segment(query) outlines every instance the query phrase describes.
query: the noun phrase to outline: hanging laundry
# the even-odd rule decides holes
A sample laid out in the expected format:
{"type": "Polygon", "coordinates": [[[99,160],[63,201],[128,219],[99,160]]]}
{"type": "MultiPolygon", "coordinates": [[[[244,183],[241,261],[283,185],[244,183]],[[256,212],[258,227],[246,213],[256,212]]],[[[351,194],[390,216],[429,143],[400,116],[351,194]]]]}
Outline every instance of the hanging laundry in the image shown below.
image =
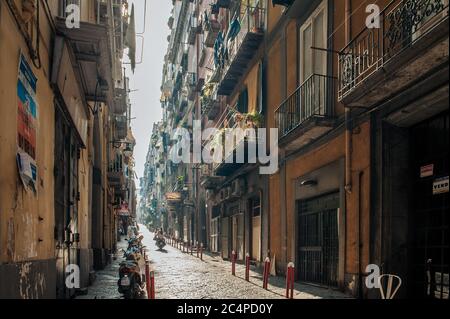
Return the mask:
{"type": "Polygon", "coordinates": [[[224,39],[222,31],[219,31],[219,32],[214,44],[214,62],[216,67],[220,65],[221,63],[221,59],[223,58],[224,44],[224,39]]]}
{"type": "Polygon", "coordinates": [[[241,29],[241,25],[239,20],[236,16],[230,24],[229,29],[227,36],[227,40],[230,41],[234,40],[234,39],[239,33],[241,29]]]}
{"type": "Polygon", "coordinates": [[[128,54],[130,61],[132,72],[134,73],[135,68],[136,64],[136,36],[135,23],[134,4],[132,4],[130,19],[125,38],[125,44],[129,49],[128,54]]]}

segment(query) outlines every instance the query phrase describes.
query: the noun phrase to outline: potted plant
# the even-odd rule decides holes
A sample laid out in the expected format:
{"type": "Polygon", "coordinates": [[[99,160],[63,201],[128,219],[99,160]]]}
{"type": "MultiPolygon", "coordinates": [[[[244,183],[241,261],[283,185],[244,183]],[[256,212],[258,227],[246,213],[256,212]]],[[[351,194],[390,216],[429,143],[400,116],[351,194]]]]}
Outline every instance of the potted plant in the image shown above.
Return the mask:
{"type": "Polygon", "coordinates": [[[254,112],[246,114],[246,119],[248,124],[252,125],[255,127],[261,127],[261,126],[264,122],[264,116],[261,114],[257,112],[254,112]]]}

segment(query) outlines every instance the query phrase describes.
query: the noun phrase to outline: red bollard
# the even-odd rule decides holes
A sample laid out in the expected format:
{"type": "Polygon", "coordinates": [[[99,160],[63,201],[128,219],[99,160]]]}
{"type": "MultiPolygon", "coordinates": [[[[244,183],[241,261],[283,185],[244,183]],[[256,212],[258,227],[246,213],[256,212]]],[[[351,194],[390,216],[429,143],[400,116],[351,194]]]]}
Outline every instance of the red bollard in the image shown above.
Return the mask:
{"type": "Polygon", "coordinates": [[[293,299],[294,283],[294,277],[295,269],[294,262],[293,264],[292,262],[288,264],[286,280],[286,298],[291,299],[293,299]]]}
{"type": "Polygon", "coordinates": [[[263,288],[267,290],[268,288],[268,281],[270,273],[270,263],[271,265],[270,259],[268,256],[265,260],[263,276],[263,288]]]}
{"type": "Polygon", "coordinates": [[[155,299],[155,286],[154,273],[152,270],[150,273],[150,299],[155,299]]]}
{"type": "Polygon", "coordinates": [[[250,257],[248,253],[246,254],[245,267],[246,267],[245,270],[245,280],[249,282],[249,277],[250,261],[250,257]]]}
{"type": "Polygon", "coordinates": [[[151,287],[150,270],[150,266],[149,262],[146,262],[145,267],[145,273],[146,285],[147,295],[147,299],[151,299],[151,287]]]}
{"type": "Polygon", "coordinates": [[[203,262],[203,243],[201,243],[200,246],[200,258],[203,262]]]}
{"type": "Polygon", "coordinates": [[[231,257],[232,261],[232,275],[235,276],[235,269],[236,257],[236,253],[233,249],[231,257]]]}
{"type": "Polygon", "coordinates": [[[198,259],[199,257],[199,244],[197,240],[196,245],[196,253],[198,259]]]}

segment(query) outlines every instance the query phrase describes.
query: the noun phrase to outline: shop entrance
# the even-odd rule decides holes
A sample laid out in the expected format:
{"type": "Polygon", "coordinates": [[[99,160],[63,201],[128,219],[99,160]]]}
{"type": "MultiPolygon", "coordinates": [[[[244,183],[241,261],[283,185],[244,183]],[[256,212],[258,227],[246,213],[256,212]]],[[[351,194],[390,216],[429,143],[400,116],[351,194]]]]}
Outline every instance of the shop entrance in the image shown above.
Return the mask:
{"type": "Polygon", "coordinates": [[[450,252],[449,229],[449,193],[448,189],[449,163],[449,113],[447,112],[410,128],[410,158],[413,180],[413,188],[411,228],[410,236],[412,244],[412,260],[410,264],[410,272],[413,282],[413,293],[414,297],[424,298],[449,299],[449,262],[450,252]]]}

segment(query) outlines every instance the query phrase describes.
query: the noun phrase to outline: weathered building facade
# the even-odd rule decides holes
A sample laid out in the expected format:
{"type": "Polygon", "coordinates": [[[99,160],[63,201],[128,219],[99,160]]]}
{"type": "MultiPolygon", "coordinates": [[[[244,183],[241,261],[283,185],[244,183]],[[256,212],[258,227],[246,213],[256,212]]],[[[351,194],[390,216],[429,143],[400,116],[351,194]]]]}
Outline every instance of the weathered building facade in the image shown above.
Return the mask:
{"type": "Polygon", "coordinates": [[[233,250],[241,262],[247,253],[257,265],[269,256],[277,274],[284,274],[289,262],[296,264],[296,280],[341,290],[360,298],[377,298],[379,291],[366,288],[367,265],[377,265],[382,273],[399,275],[403,281],[398,297],[448,298],[449,249],[448,234],[448,1],[378,1],[375,8],[360,0],[262,1],[205,1],[174,1],[174,16],[168,21],[172,32],[163,74],[162,103],[165,115],[160,133],[169,134],[165,143],[165,177],[161,182],[167,195],[163,200],[168,209],[162,211],[168,222],[165,230],[192,245],[199,241],[212,252],[229,259],[233,250]],[[249,161],[236,163],[236,150],[243,148],[246,154],[256,141],[248,136],[242,137],[222,161],[214,164],[173,164],[168,160],[171,147],[170,129],[186,126],[192,134],[194,120],[200,120],[203,128],[217,128],[219,133],[211,138],[213,147],[221,148],[228,130],[234,128],[278,128],[279,170],[271,175],[260,174],[261,164],[249,161]]]}
{"type": "Polygon", "coordinates": [[[131,200],[125,192],[134,188],[125,182],[126,177],[134,178],[132,171],[132,149],[135,140],[130,137],[128,90],[122,64],[125,32],[129,17],[127,1],[73,1],[9,0],[0,2],[0,68],[2,72],[0,99],[2,105],[0,134],[1,148],[0,197],[0,296],[7,298],[71,298],[78,292],[65,284],[71,265],[80,267],[81,288],[86,288],[94,278],[94,271],[103,268],[114,250],[117,239],[117,220],[116,209],[122,201],[131,200]],[[111,177],[113,160],[118,154],[129,160],[130,175],[126,175],[124,167],[119,172],[124,176],[117,184],[111,177]],[[78,26],[73,24],[78,14],[80,18],[78,26]]]}

